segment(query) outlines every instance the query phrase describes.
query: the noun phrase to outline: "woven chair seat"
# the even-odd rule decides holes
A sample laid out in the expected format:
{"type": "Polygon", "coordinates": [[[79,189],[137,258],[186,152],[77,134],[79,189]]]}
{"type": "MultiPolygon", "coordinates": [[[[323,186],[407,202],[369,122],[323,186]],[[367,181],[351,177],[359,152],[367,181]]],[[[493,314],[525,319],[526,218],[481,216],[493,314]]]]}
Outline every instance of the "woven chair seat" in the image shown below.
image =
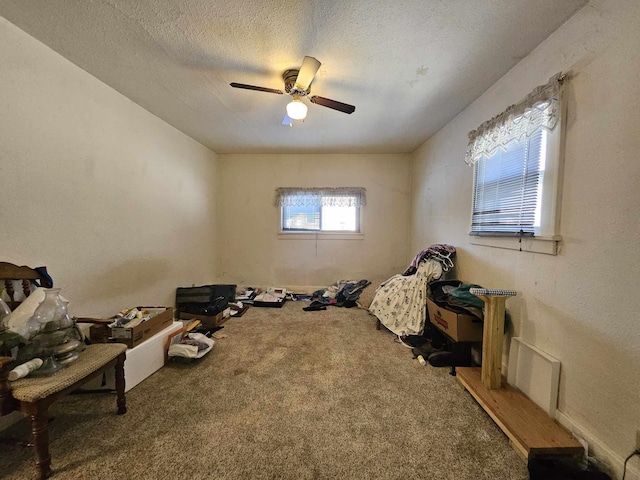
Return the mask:
{"type": "Polygon", "coordinates": [[[49,377],[28,377],[11,382],[11,392],[13,397],[20,401],[33,403],[65,389],[95,372],[117,357],[127,349],[127,345],[116,343],[110,344],[96,344],[87,346],[85,350],[81,352],[77,360],[49,377]]]}

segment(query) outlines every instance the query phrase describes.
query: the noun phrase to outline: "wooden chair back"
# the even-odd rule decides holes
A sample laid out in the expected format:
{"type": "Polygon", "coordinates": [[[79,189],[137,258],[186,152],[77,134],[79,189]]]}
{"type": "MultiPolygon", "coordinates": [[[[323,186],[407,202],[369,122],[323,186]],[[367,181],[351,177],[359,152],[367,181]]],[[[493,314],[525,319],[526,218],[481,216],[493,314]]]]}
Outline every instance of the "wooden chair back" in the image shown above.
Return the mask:
{"type": "MultiPolygon", "coordinates": [[[[35,269],[25,266],[19,266],[6,262],[0,262],[0,291],[4,288],[9,298],[7,304],[12,311],[22,302],[16,299],[16,293],[14,287],[14,281],[20,281],[25,298],[31,293],[31,283],[35,281],[39,281],[40,285],[47,288],[51,288],[52,286],[50,279],[35,269]]],[[[10,389],[7,380],[8,371],[13,359],[10,357],[4,357],[0,356],[0,416],[5,415],[10,412],[15,408],[15,403],[10,396],[10,389]]],[[[46,268],[42,266],[41,270],[46,273],[46,268]]]]}
{"type": "MultiPolygon", "coordinates": [[[[16,294],[13,281],[17,280],[21,282],[22,289],[25,297],[29,296],[32,282],[38,281],[42,287],[51,288],[52,286],[50,279],[35,269],[25,266],[19,266],[5,262],[0,262],[0,280],[4,280],[4,288],[9,298],[8,305],[11,310],[15,309],[21,302],[16,300],[16,294]]],[[[46,274],[46,266],[41,268],[46,274]]]]}

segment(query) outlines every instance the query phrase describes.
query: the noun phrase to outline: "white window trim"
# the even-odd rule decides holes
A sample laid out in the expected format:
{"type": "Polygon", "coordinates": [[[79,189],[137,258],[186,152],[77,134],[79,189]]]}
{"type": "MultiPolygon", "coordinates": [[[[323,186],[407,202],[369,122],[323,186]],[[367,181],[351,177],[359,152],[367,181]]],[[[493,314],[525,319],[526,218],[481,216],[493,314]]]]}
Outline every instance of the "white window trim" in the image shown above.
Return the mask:
{"type": "Polygon", "coordinates": [[[547,154],[546,158],[547,164],[543,181],[542,186],[545,197],[542,206],[541,218],[544,223],[534,233],[542,239],[549,237],[560,239],[560,210],[562,190],[562,183],[564,164],[565,127],[566,113],[566,102],[564,94],[561,101],[559,119],[555,129],[551,134],[547,136],[547,154]],[[549,169],[549,162],[554,162],[554,164],[549,169]]]}
{"type": "Polygon", "coordinates": [[[469,244],[505,249],[534,253],[553,255],[557,255],[559,247],[558,245],[561,240],[561,236],[553,237],[525,237],[519,238],[515,237],[483,236],[469,235],[469,244]]]}

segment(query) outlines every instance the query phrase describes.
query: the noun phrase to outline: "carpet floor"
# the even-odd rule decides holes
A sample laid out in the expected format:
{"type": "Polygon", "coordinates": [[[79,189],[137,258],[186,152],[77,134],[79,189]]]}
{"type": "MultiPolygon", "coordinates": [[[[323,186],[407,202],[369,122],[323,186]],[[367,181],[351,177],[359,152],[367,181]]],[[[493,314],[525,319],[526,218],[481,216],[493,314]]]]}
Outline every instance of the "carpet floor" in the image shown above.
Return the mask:
{"type": "MultiPolygon", "coordinates": [[[[525,480],[528,476],[525,462],[511,448],[506,437],[466,391],[448,373],[448,369],[419,365],[405,346],[395,342],[391,332],[375,330],[375,319],[363,310],[331,307],[324,311],[303,312],[301,302],[288,302],[282,309],[250,308],[243,317],[225,322],[226,338],[217,340],[210,354],[191,364],[170,363],[127,393],[128,414],[116,417],[114,394],[68,395],[51,407],[50,438],[54,479],[255,479],[378,479],[525,480]]],[[[4,479],[35,479],[35,453],[30,449],[0,444],[0,477],[4,479]]],[[[25,418],[0,434],[28,438],[29,425],[25,418]]]]}

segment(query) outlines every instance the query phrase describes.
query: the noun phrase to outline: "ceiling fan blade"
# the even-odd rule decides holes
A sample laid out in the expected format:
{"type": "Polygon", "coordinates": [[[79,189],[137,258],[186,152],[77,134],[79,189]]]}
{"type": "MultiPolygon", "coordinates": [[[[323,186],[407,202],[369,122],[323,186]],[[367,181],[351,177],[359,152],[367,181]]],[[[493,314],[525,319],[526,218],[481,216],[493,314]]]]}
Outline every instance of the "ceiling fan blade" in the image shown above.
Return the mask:
{"type": "Polygon", "coordinates": [[[280,90],[250,85],[232,82],[230,85],[231,87],[251,90],[279,94],[283,94],[284,92],[280,90]]]}
{"type": "Polygon", "coordinates": [[[353,113],[355,110],[355,106],[318,96],[314,96],[310,97],[310,102],[320,105],[349,114],[353,113]]]}
{"type": "Polygon", "coordinates": [[[291,119],[286,112],[283,120],[281,124],[287,126],[292,127],[293,123],[293,119],[291,119]]]}
{"type": "Polygon", "coordinates": [[[309,87],[314,78],[314,77],[321,65],[319,61],[313,57],[305,56],[298,74],[294,85],[297,89],[302,91],[306,91],[309,87]]]}

